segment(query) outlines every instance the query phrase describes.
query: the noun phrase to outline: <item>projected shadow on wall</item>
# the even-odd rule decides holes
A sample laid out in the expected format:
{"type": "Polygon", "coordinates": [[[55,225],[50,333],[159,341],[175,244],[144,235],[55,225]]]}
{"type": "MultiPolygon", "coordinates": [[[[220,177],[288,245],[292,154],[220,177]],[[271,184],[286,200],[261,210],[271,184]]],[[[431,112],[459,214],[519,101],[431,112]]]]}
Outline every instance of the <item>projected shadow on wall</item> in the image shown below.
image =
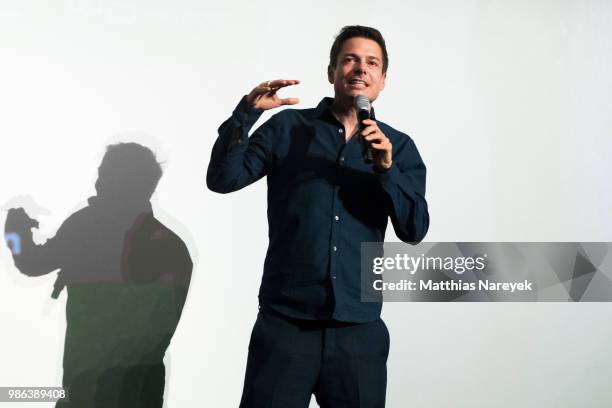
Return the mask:
{"type": "Polygon", "coordinates": [[[150,199],[163,172],[150,149],[135,143],[122,143],[109,146],[100,166],[96,187],[97,195],[88,200],[89,205],[66,218],[55,236],[42,245],[36,245],[32,238],[32,228],[38,227],[38,222],[30,218],[23,209],[10,209],[7,215],[5,234],[17,268],[27,276],[40,276],[59,270],[52,296],[56,297],[66,288],[67,294],[66,314],[67,324],[63,362],[63,386],[69,389],[69,401],[59,401],[56,407],[162,407],[165,382],[164,355],[179,321],[188,290],[193,265],[187,247],[179,237],[156,219],[151,208],[150,199]]]}

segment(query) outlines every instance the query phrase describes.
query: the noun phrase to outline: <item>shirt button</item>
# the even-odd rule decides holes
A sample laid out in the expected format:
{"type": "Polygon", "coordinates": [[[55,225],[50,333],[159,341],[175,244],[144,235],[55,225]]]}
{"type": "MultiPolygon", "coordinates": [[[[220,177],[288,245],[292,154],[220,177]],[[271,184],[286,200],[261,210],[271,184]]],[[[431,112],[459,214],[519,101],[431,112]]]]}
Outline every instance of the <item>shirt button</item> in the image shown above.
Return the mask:
{"type": "Polygon", "coordinates": [[[344,162],[345,160],[344,156],[343,158],[342,156],[340,159],[341,162],[344,162]]]}
{"type": "Polygon", "coordinates": [[[337,216],[334,216],[334,218],[337,222],[339,220],[339,216],[335,215],[337,216]]]}
{"type": "Polygon", "coordinates": [[[334,253],[335,252],[337,251],[337,247],[335,245],[333,248],[334,253]]]}
{"type": "Polygon", "coordinates": [[[332,279],[336,279],[336,275],[334,275],[333,274],[332,279]]]}
{"type": "Polygon", "coordinates": [[[338,129],[338,133],[343,133],[343,129],[339,128],[341,129],[338,129]]]}

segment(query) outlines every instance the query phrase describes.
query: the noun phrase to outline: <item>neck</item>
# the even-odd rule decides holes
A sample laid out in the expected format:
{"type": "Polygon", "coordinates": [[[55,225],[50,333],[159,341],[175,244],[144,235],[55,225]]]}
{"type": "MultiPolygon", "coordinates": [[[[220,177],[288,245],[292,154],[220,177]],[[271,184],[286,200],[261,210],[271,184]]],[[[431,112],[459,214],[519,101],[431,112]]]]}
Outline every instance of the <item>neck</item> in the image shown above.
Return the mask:
{"type": "Polygon", "coordinates": [[[334,115],[343,126],[348,129],[353,128],[357,126],[357,113],[355,107],[354,107],[352,98],[342,99],[336,97],[331,107],[331,110],[334,115]]]}

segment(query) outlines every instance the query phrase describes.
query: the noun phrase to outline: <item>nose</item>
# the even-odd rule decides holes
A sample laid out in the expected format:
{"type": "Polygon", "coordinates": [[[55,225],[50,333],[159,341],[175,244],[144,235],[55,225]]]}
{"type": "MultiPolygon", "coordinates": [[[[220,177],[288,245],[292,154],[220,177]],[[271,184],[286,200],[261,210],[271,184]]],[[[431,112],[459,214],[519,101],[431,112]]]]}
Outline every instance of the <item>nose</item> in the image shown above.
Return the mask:
{"type": "Polygon", "coordinates": [[[360,74],[365,72],[363,66],[362,62],[361,61],[357,61],[354,66],[354,71],[356,74],[360,74]]]}

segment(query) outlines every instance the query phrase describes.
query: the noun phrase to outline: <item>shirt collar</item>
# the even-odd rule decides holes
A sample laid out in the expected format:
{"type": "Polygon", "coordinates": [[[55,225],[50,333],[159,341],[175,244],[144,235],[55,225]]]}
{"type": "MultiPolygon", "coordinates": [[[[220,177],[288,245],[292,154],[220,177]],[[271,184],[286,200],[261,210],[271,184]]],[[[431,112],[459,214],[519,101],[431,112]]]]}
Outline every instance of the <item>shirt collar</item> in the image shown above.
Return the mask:
{"type": "MultiPolygon", "coordinates": [[[[332,114],[331,107],[335,98],[329,97],[324,97],[319,103],[315,109],[313,115],[314,118],[321,118],[325,114],[331,115],[333,118],[333,112],[332,114]]],[[[372,106],[371,113],[371,118],[375,121],[375,111],[372,106]]]]}

